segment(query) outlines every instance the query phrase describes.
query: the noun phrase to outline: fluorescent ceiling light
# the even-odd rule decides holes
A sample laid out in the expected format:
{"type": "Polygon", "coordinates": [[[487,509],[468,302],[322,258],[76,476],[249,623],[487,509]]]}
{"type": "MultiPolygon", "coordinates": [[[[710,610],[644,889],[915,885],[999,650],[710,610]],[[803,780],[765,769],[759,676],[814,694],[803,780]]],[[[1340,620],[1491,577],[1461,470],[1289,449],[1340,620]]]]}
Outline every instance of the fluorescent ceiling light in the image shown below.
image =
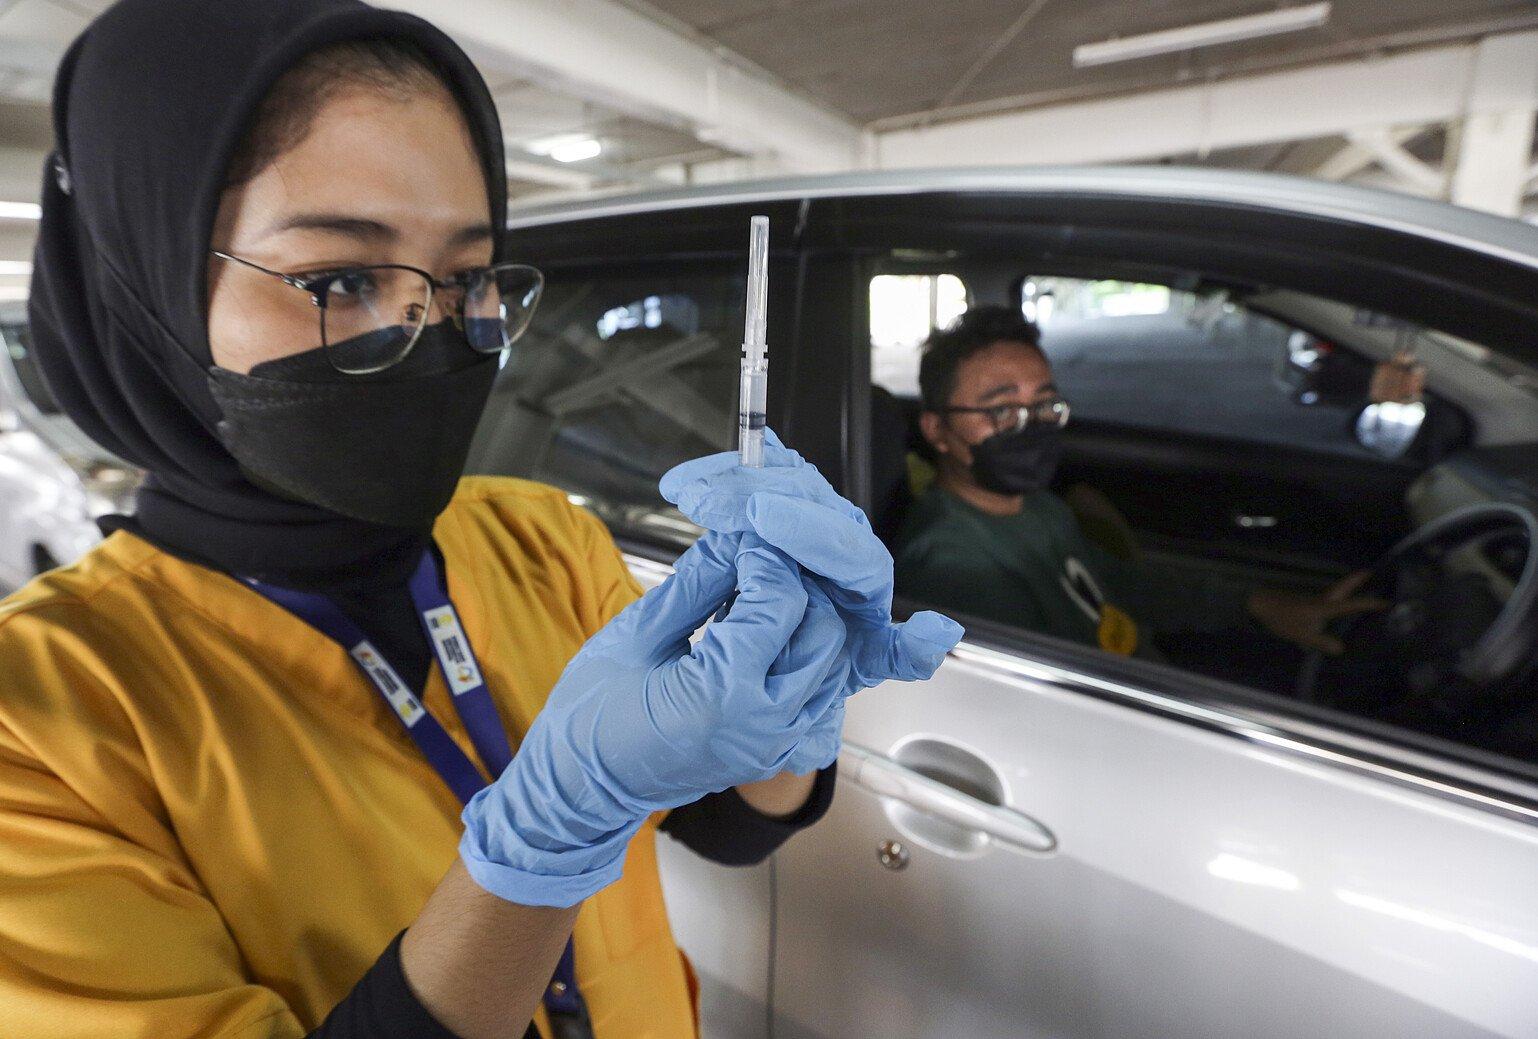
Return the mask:
{"type": "Polygon", "coordinates": [[[29,286],[0,286],[0,302],[15,302],[26,301],[29,297],[29,286]]]}
{"type": "Polygon", "coordinates": [[[40,220],[41,215],[41,207],[39,203],[4,201],[0,201],[0,219],[40,220]]]}
{"type": "Polygon", "coordinates": [[[582,161],[597,157],[602,151],[602,144],[596,139],[588,135],[571,134],[530,142],[527,146],[528,150],[536,154],[544,155],[559,162],[566,163],[582,161]]]}
{"type": "Polygon", "coordinates": [[[561,162],[575,162],[595,158],[601,153],[602,147],[599,141],[595,139],[590,139],[583,141],[576,141],[552,148],[549,154],[551,158],[561,162]]]}
{"type": "Polygon", "coordinates": [[[32,271],[32,263],[29,261],[10,261],[0,260],[0,275],[29,275],[32,271]]]}
{"type": "Polygon", "coordinates": [[[1231,43],[1319,27],[1327,22],[1333,5],[1329,2],[1319,2],[1253,15],[1210,22],[1174,29],[1078,46],[1073,50],[1073,65],[1079,68],[1125,61],[1231,43]]]}

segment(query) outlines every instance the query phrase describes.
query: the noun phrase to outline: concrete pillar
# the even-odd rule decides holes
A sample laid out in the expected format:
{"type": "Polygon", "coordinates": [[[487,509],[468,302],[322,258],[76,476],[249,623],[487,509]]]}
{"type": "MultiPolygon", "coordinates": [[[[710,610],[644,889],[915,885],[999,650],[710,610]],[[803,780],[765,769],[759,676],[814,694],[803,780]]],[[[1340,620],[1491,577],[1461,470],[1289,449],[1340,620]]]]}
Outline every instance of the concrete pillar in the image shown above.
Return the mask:
{"type": "Polygon", "coordinates": [[[1464,120],[1451,185],[1451,202],[1508,216],[1519,216],[1528,178],[1534,141],[1534,127],[1538,114],[1532,107],[1473,114],[1464,120]]]}
{"type": "Polygon", "coordinates": [[[1457,150],[1452,159],[1450,198],[1455,203],[1510,216],[1518,216],[1531,164],[1535,120],[1538,116],[1538,32],[1486,38],[1477,45],[1470,73],[1465,114],[1456,136],[1457,150]]]}

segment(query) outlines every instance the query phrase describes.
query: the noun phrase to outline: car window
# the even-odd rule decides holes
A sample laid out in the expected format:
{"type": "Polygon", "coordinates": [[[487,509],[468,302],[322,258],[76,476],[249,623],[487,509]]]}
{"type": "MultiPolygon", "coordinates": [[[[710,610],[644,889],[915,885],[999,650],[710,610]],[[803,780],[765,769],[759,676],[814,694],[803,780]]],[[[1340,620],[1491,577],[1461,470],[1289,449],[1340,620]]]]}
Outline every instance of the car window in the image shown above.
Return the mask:
{"type": "MultiPolygon", "coordinates": [[[[1447,676],[1512,595],[1531,548],[1513,520],[1509,539],[1413,558],[1360,584],[1417,526],[1409,504],[1427,485],[1410,440],[1462,442],[1462,422],[1428,386],[1427,375],[1493,375],[1531,414],[1533,377],[1480,346],[1450,339],[1409,322],[1278,287],[1237,297],[1224,290],[1110,279],[1029,276],[1014,290],[971,298],[951,341],[965,360],[991,330],[1006,327],[1028,339],[1011,312],[1037,325],[1052,381],[1071,407],[1048,413],[923,415],[915,386],[922,349],[898,319],[906,307],[917,325],[935,283],[870,293],[871,373],[866,502],[872,526],[893,551],[896,595],[905,605],[951,612],[983,638],[1030,637],[1018,646],[1028,655],[1053,646],[1104,661],[1128,657],[1241,686],[1276,708],[1303,703],[1467,748],[1538,761],[1528,696],[1520,713],[1516,693],[1530,689],[1533,671],[1515,666],[1480,685],[1447,676]],[[1319,653],[1318,614],[1339,608],[1353,610],[1325,631],[1341,652],[1319,653]],[[1512,712],[1484,711],[1484,704],[1509,694],[1512,712]],[[1424,628],[1404,636],[1406,617],[1424,628]]],[[[1040,381],[1041,360],[1026,350],[985,357],[990,374],[1040,381]]],[[[983,286],[1010,282],[974,260],[964,267],[983,286]]],[[[1484,381],[1456,382],[1495,401],[1484,381]]]]}
{"type": "Polygon", "coordinates": [[[1367,401],[1371,364],[1327,341],[1248,308],[1221,290],[1198,294],[1162,285],[1033,275],[1022,282],[1021,304],[1024,315],[1037,323],[1059,386],[1078,419],[1255,443],[1336,452],[1355,457],[1368,454],[1354,433],[1354,420],[1367,401]]]}
{"type": "Polygon", "coordinates": [[[685,547],[700,531],[657,495],[660,476],[678,462],[734,447],[744,287],[738,266],[670,266],[653,270],[550,271],[545,294],[528,332],[513,346],[500,374],[472,450],[469,472],[514,475],[558,485],[619,531],[685,547]]]}

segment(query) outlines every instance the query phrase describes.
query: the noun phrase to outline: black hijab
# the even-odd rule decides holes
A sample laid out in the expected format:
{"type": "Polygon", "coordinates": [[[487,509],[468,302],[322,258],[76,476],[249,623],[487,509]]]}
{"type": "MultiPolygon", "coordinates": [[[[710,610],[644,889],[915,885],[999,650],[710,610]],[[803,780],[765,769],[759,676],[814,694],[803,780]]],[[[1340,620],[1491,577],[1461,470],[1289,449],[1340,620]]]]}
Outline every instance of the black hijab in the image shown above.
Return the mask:
{"type": "Polygon", "coordinates": [[[357,0],[120,0],[75,40],[60,66],[52,104],[57,146],[43,170],[43,208],[29,306],[32,341],[44,379],[66,413],[103,447],[149,472],[133,516],[104,517],[103,531],[127,527],[181,556],[227,571],[294,586],[400,581],[418,557],[430,533],[364,522],[262,490],[247,480],[214,433],[220,414],[208,390],[206,267],[211,232],[230,158],[270,86],[308,51],[350,39],[389,38],[413,43],[428,56],[463,109],[485,167],[493,228],[505,227],[506,191],[503,145],[493,100],[473,63],[447,35],[415,15],[372,8],[357,0]]]}

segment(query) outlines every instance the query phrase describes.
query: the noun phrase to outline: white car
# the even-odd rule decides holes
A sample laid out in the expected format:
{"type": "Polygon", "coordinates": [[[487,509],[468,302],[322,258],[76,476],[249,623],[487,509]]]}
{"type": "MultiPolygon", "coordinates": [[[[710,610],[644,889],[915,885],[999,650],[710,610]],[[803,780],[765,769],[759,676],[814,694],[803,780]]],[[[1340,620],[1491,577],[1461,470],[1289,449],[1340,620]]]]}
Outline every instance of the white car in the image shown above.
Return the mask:
{"type": "Polygon", "coordinates": [[[140,476],[131,466],[97,446],[58,410],[29,357],[25,314],[18,308],[0,311],[0,593],[18,587],[37,574],[75,559],[101,539],[94,518],[105,513],[125,510],[140,476]]]}
{"type": "Polygon", "coordinates": [[[1268,689],[1224,681],[1235,645],[1214,644],[1174,665],[1122,658],[967,614],[967,603],[933,603],[967,623],[968,636],[931,682],[871,689],[850,702],[836,801],[827,817],[757,868],[727,870],[665,845],[666,890],[678,937],[702,974],[707,1035],[788,1039],[1222,1037],[1538,1037],[1538,524],[1538,228],[1418,199],[1331,184],[1206,169],[1043,169],[854,175],[613,198],[521,213],[512,222],[513,254],[546,270],[547,296],[492,395],[470,468],[556,482],[607,520],[641,580],[656,583],[696,531],[656,496],[657,477],[681,459],[733,447],[748,217],[771,216],[770,423],[891,535],[927,477],[915,416],[916,345],[934,319],[978,303],[1019,306],[1040,320],[1060,388],[1073,405],[1063,482],[1087,487],[1082,524],[1112,550],[1141,554],[1170,568],[1315,591],[1363,566],[1395,607],[1343,630],[1344,659],[1305,658],[1268,689]],[[1427,373],[1420,400],[1374,402],[1368,394],[1376,367],[1408,350],[1427,373]]]}

